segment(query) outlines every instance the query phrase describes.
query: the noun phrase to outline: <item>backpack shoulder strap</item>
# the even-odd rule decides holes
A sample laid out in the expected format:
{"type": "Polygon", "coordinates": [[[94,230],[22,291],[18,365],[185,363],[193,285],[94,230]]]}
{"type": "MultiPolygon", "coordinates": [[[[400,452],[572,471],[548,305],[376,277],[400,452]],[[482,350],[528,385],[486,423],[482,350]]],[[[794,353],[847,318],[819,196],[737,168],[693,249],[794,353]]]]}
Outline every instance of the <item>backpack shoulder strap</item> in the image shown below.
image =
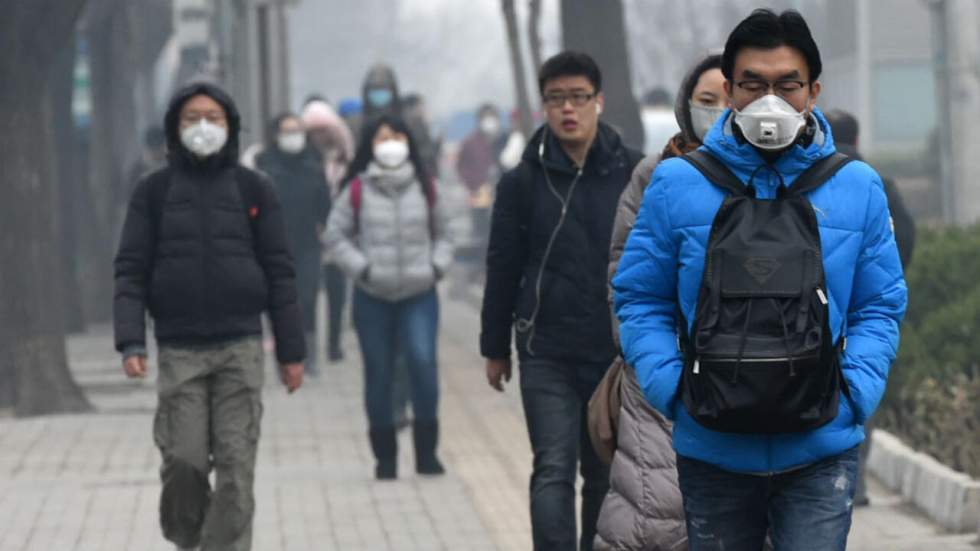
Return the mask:
{"type": "Polygon", "coordinates": [[[731,192],[735,195],[745,195],[748,193],[746,187],[741,180],[732,173],[730,169],[714,156],[700,149],[689,152],[681,157],[695,168],[712,183],[731,192]]]}
{"type": "Polygon", "coordinates": [[[430,232],[430,236],[434,239],[436,235],[436,227],[435,208],[437,200],[437,190],[435,177],[428,179],[424,186],[424,193],[427,205],[428,220],[430,232]]]}
{"type": "Polygon", "coordinates": [[[148,208],[155,239],[159,234],[159,229],[162,218],[163,209],[166,198],[173,181],[174,175],[171,173],[165,177],[151,183],[148,193],[148,208]]]}
{"type": "Polygon", "coordinates": [[[853,159],[839,152],[834,153],[815,162],[800,175],[793,183],[788,190],[795,195],[801,195],[817,188],[828,180],[853,159]]]}
{"type": "Polygon", "coordinates": [[[354,235],[358,234],[360,225],[360,213],[363,197],[363,188],[361,179],[356,177],[350,181],[350,193],[349,197],[353,215],[354,235]]]}

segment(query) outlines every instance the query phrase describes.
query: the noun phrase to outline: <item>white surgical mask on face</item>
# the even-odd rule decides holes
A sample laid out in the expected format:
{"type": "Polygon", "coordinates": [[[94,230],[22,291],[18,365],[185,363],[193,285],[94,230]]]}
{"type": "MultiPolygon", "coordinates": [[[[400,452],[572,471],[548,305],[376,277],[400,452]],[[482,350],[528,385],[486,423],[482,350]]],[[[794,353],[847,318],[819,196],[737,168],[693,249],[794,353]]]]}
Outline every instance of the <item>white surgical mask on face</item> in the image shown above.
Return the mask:
{"type": "Polygon", "coordinates": [[[738,125],[747,141],[758,148],[766,150],[777,150],[782,149],[792,144],[797,137],[800,130],[805,124],[805,116],[782,98],[773,94],[769,94],[754,101],[741,110],[735,110],[734,122],[738,125]]]}
{"type": "Polygon", "coordinates": [[[189,150],[196,155],[200,157],[207,157],[220,151],[224,146],[227,141],[228,135],[227,130],[223,127],[209,122],[205,119],[201,119],[199,122],[184,129],[180,135],[182,144],[189,150]]]}
{"type": "Polygon", "coordinates": [[[402,165],[407,159],[409,155],[409,149],[408,145],[405,141],[395,140],[385,140],[373,146],[374,159],[377,163],[386,168],[396,168],[402,165]]]}
{"type": "Polygon", "coordinates": [[[481,131],[488,135],[493,135],[497,133],[500,129],[500,121],[496,117],[488,116],[481,119],[480,123],[480,127],[481,131]]]}
{"type": "Polygon", "coordinates": [[[306,144],[305,134],[302,132],[285,132],[277,135],[277,144],[280,150],[286,153],[293,154],[301,152],[304,148],[306,144]]]}
{"type": "Polygon", "coordinates": [[[689,103],[692,126],[692,129],[699,140],[703,142],[705,137],[717,120],[725,110],[725,107],[704,106],[696,104],[692,101],[689,103]]]}

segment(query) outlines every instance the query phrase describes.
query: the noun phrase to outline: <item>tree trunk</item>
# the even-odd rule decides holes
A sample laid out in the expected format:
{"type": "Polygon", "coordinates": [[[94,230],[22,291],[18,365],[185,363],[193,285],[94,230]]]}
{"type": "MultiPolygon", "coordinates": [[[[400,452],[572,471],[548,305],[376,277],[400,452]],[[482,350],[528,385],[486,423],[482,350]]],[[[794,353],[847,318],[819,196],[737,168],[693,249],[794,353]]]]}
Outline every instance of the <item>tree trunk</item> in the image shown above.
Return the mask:
{"type": "Polygon", "coordinates": [[[533,131],[533,123],[527,85],[526,76],[520,42],[520,36],[514,0],[502,0],[502,6],[507,30],[512,68],[514,75],[515,95],[518,111],[520,128],[526,137],[531,135],[533,131]]]}
{"type": "Polygon", "coordinates": [[[528,36],[529,42],[529,46],[533,67],[535,71],[539,71],[543,61],[541,51],[540,24],[541,10],[541,0],[529,0],[528,36]]]}
{"type": "Polygon", "coordinates": [[[0,70],[4,83],[0,88],[0,178],[4,191],[4,200],[0,202],[0,289],[0,377],[2,405],[21,415],[82,411],[91,407],[68,369],[64,337],[61,269],[58,251],[58,206],[52,165],[56,164],[48,85],[50,67],[66,44],[85,0],[7,0],[0,2],[0,52],[0,70]]]}
{"type": "Polygon", "coordinates": [[[595,59],[601,69],[606,106],[603,117],[609,123],[618,129],[628,145],[643,150],[644,134],[638,104],[633,94],[622,0],[593,1],[589,0],[561,0],[561,16],[564,48],[586,52],[595,59]]]}
{"type": "Polygon", "coordinates": [[[54,153],[57,162],[52,164],[55,176],[59,218],[59,234],[58,245],[63,285],[63,296],[64,328],[69,333],[78,333],[86,329],[81,301],[82,296],[78,271],[78,241],[76,236],[79,232],[77,190],[86,179],[80,179],[75,168],[77,161],[76,140],[72,109],[76,52],[74,41],[76,36],[74,32],[68,44],[58,55],[51,68],[49,93],[50,107],[53,120],[62,122],[53,126],[54,153]]]}

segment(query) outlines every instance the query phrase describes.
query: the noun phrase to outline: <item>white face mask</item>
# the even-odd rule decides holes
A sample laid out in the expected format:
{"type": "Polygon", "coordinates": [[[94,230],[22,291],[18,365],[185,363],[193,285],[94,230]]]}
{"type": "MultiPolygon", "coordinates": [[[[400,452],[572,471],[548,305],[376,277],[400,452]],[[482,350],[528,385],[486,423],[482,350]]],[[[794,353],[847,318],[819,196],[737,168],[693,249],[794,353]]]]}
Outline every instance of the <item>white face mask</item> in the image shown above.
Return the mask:
{"type": "Polygon", "coordinates": [[[480,128],[482,132],[488,135],[493,135],[497,134],[500,129],[500,121],[495,117],[484,117],[480,122],[480,128]]]}
{"type": "Polygon", "coordinates": [[[725,107],[702,106],[690,101],[690,113],[693,130],[698,139],[702,142],[707,134],[724,111],[725,107]]]}
{"type": "Polygon", "coordinates": [[[377,144],[373,148],[374,158],[377,163],[386,168],[396,168],[402,165],[407,159],[409,155],[409,149],[408,145],[405,141],[393,140],[386,140],[377,144]]]}
{"type": "Polygon", "coordinates": [[[769,94],[754,101],[741,110],[735,110],[734,122],[738,125],[747,141],[758,148],[766,150],[780,150],[792,144],[805,124],[805,116],[786,101],[778,96],[769,94]]]}
{"type": "Polygon", "coordinates": [[[205,119],[201,119],[199,123],[190,126],[181,131],[181,142],[186,148],[199,157],[207,157],[220,151],[227,142],[228,134],[227,130],[223,127],[209,122],[205,119]]]}
{"type": "Polygon", "coordinates": [[[280,150],[286,153],[293,154],[301,152],[304,148],[306,144],[306,138],[304,132],[286,132],[278,135],[277,138],[277,144],[280,150]]]}

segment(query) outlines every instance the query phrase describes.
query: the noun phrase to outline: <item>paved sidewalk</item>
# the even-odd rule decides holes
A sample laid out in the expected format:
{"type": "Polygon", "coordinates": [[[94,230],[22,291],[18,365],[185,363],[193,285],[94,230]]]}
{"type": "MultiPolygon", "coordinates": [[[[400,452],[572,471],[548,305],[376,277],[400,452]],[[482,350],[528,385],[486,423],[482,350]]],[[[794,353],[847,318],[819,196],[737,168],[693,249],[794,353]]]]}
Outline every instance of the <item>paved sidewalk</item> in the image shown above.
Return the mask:
{"type": "MultiPolygon", "coordinates": [[[[289,397],[269,371],[265,393],[265,411],[257,477],[256,551],[385,550],[530,550],[527,489],[531,458],[515,379],[502,396],[486,386],[476,348],[478,321],[473,305],[446,300],[443,304],[443,332],[440,343],[443,434],[441,452],[450,474],[435,479],[414,475],[409,434],[401,435],[400,480],[386,484],[374,482],[362,403],[361,367],[352,332],[345,335],[347,362],[323,367],[323,377],[289,397]]],[[[152,412],[155,404],[154,381],[133,382],[124,380],[106,329],[70,339],[72,369],[99,409],[98,414],[27,419],[0,419],[0,551],[144,551],[173,549],[158,535],[157,514],[159,457],[151,439],[152,412]]],[[[972,536],[944,535],[892,497],[875,488],[872,507],[856,512],[849,550],[923,550],[977,551],[972,536]]]]}

